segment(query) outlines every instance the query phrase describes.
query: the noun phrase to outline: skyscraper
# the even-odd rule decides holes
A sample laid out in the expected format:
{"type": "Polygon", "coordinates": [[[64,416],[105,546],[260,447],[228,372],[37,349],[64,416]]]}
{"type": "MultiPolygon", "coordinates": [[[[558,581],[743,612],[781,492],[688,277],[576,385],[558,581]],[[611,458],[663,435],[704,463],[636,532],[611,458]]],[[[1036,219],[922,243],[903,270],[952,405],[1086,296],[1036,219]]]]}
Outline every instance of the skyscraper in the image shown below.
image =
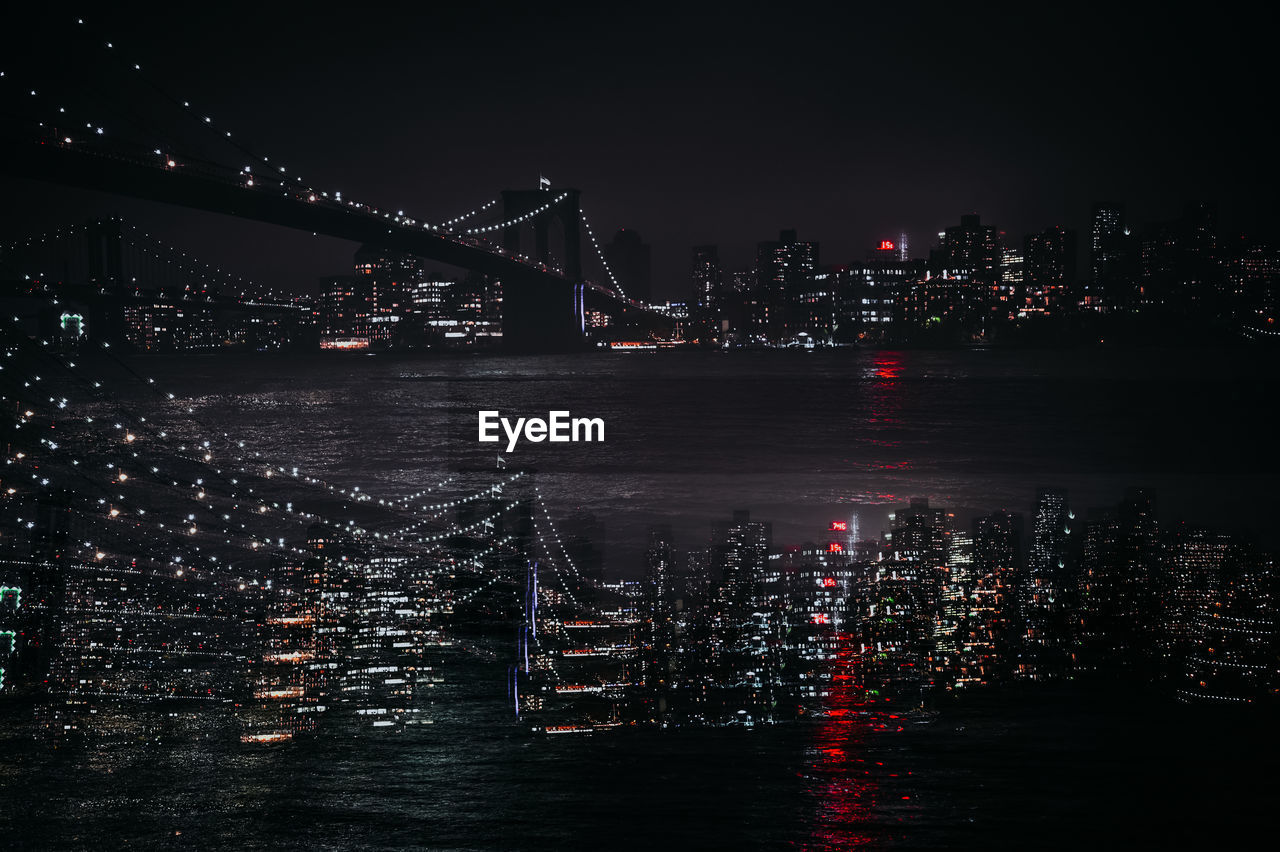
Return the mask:
{"type": "Polygon", "coordinates": [[[979,214],[968,214],[960,216],[960,223],[946,228],[942,235],[941,245],[934,255],[931,271],[936,274],[946,271],[949,275],[966,274],[975,283],[991,285],[999,283],[1002,255],[996,228],[991,225],[983,225],[979,214]]]}
{"type": "Polygon", "coordinates": [[[713,555],[723,579],[714,639],[719,659],[717,675],[721,683],[731,685],[726,695],[725,721],[749,726],[773,719],[774,696],[781,664],[781,641],[774,638],[785,629],[780,608],[766,603],[764,592],[765,569],[772,544],[772,524],[751,521],[748,511],[735,511],[732,522],[718,526],[713,543],[713,555]]]}
{"type": "Polygon", "coordinates": [[[1066,491],[1043,489],[1038,492],[1032,519],[1032,543],[1026,569],[1017,587],[1021,617],[1021,654],[1016,674],[1032,679],[1046,679],[1065,674],[1069,665],[1070,639],[1068,592],[1071,582],[1071,523],[1075,515],[1070,511],[1066,491]]]}
{"type": "Polygon", "coordinates": [[[765,309],[755,317],[756,331],[775,341],[780,340],[787,336],[791,326],[794,303],[805,289],[806,283],[817,270],[819,261],[819,243],[799,241],[795,230],[782,230],[777,240],[757,243],[756,284],[755,295],[765,309]]]}
{"type": "Polygon", "coordinates": [[[1025,272],[1023,284],[1025,310],[1043,313],[1056,313],[1065,305],[1068,291],[1076,278],[1076,233],[1057,225],[1040,233],[1027,235],[1024,242],[1025,272]]]}
{"type": "Polygon", "coordinates": [[[999,511],[974,520],[974,556],[968,597],[970,604],[963,633],[965,673],[976,682],[986,683],[1004,677],[1010,670],[1010,656],[1016,644],[1013,627],[1015,613],[1014,582],[1021,554],[1022,519],[1020,515],[999,511]]]}
{"type": "Polygon", "coordinates": [[[694,302],[703,308],[714,309],[721,296],[722,274],[717,245],[699,245],[692,248],[691,265],[692,298],[694,302]]]}
{"type": "Polygon", "coordinates": [[[1110,310],[1129,309],[1135,305],[1137,297],[1133,265],[1133,251],[1129,237],[1129,230],[1125,224],[1125,213],[1123,205],[1115,203],[1098,203],[1093,207],[1090,252],[1092,271],[1092,284],[1099,292],[1106,308],[1110,310]]]}
{"type": "Polygon", "coordinates": [[[1158,629],[1159,597],[1157,582],[1161,549],[1152,494],[1142,489],[1130,489],[1116,510],[1092,519],[1086,524],[1080,587],[1080,663],[1087,671],[1124,670],[1145,674],[1151,673],[1158,629]]]}

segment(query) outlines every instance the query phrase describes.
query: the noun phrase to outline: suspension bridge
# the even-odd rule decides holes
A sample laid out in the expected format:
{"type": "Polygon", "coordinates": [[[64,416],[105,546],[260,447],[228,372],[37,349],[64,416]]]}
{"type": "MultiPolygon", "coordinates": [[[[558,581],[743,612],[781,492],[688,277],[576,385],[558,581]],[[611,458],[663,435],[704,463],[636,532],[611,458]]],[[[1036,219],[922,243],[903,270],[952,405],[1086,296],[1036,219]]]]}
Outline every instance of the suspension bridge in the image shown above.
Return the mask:
{"type": "Polygon", "coordinates": [[[122,58],[123,46],[90,36],[83,19],[67,22],[86,42],[85,56],[95,56],[122,81],[111,87],[109,104],[85,94],[95,91],[87,82],[83,91],[43,92],[37,68],[28,79],[13,71],[0,72],[0,93],[12,118],[0,135],[0,173],[181,206],[357,242],[480,273],[503,282],[503,343],[513,351],[572,350],[585,344],[588,314],[607,315],[611,325],[639,337],[670,334],[670,318],[629,297],[607,264],[581,206],[581,192],[570,188],[512,189],[462,215],[431,222],[318,187],[251,147],[145,75],[141,65],[122,58]],[[600,263],[608,283],[590,280],[583,274],[583,234],[600,263]],[[98,116],[108,110],[114,122],[98,116]]]}

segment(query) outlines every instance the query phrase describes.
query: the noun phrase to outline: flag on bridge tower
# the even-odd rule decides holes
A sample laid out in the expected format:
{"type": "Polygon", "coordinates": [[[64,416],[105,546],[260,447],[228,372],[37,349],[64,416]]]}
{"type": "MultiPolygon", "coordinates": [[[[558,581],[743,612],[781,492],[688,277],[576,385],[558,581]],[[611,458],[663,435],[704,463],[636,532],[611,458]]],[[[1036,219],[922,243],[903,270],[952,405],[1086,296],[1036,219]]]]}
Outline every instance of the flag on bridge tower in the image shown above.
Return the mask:
{"type": "Polygon", "coordinates": [[[550,179],[540,175],[539,178],[539,190],[549,190],[551,183],[550,179]]]}

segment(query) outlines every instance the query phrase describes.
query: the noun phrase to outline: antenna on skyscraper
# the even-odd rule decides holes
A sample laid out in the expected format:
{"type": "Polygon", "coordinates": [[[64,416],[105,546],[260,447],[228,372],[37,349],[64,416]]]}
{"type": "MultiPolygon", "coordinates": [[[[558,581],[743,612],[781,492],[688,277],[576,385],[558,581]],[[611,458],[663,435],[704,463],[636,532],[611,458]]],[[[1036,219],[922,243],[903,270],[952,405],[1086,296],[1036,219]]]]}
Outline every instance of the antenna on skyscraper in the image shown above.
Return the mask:
{"type": "Polygon", "coordinates": [[[901,262],[909,259],[908,248],[908,236],[905,232],[901,232],[898,244],[900,257],[901,262]]]}

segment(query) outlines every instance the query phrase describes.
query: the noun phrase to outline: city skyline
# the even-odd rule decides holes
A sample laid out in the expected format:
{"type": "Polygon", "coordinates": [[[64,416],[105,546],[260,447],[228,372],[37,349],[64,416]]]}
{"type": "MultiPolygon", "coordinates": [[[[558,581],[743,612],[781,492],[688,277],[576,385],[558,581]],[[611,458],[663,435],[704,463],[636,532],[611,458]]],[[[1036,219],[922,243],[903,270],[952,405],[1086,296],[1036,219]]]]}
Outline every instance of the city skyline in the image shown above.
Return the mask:
{"type": "MultiPolygon", "coordinates": [[[[265,20],[263,28],[303,28],[262,56],[237,59],[232,47],[244,39],[233,16],[165,22],[125,11],[83,18],[92,37],[71,33],[75,21],[58,13],[31,22],[32,31],[76,45],[63,72],[70,78],[112,61],[93,46],[104,37],[133,61],[172,97],[188,98],[216,121],[326,186],[426,218],[454,215],[482,203],[498,189],[533,185],[540,173],[585,191],[601,237],[620,227],[636,230],[653,246],[658,297],[681,296],[689,246],[716,243],[733,266],[749,263],[753,243],[787,227],[826,245],[831,258],[858,259],[866,248],[904,232],[920,247],[960,213],[976,212],[1020,241],[1023,233],[1085,222],[1093,202],[1128,200],[1135,222],[1172,218],[1189,198],[1216,200],[1224,214],[1224,233],[1275,231],[1275,213],[1260,190],[1274,170],[1258,135],[1239,123],[1249,121],[1253,53],[1226,48],[1216,19],[1195,22],[1203,61],[1184,70],[1163,61],[1160,37],[1192,38],[1185,18],[1064,10],[1029,19],[1000,11],[953,13],[945,8],[769,19],[759,7],[742,16],[695,11],[678,28],[660,14],[640,16],[619,34],[597,15],[571,7],[554,13],[497,15],[496,29],[478,30],[463,12],[441,12],[451,37],[426,49],[429,65],[412,92],[423,92],[423,107],[377,80],[413,76],[411,57],[422,53],[415,18],[395,29],[357,19],[341,36],[323,19],[265,20]],[[751,105],[773,98],[788,117],[782,125],[762,124],[751,105]],[[532,90],[502,84],[531,66],[549,69],[532,90]],[[507,122],[538,142],[505,146],[507,122]],[[1150,75],[1159,82],[1134,92],[1134,80],[1150,75]],[[461,68],[471,85],[445,83],[461,68]],[[656,107],[667,96],[675,109],[656,107]]],[[[198,235],[200,253],[240,257],[244,275],[305,292],[351,250],[350,244],[82,192],[56,189],[13,181],[6,231],[53,228],[49,205],[76,205],[92,216],[122,214],[164,237],[198,235]]],[[[5,85],[21,85],[28,47],[12,50],[5,85]]]]}

